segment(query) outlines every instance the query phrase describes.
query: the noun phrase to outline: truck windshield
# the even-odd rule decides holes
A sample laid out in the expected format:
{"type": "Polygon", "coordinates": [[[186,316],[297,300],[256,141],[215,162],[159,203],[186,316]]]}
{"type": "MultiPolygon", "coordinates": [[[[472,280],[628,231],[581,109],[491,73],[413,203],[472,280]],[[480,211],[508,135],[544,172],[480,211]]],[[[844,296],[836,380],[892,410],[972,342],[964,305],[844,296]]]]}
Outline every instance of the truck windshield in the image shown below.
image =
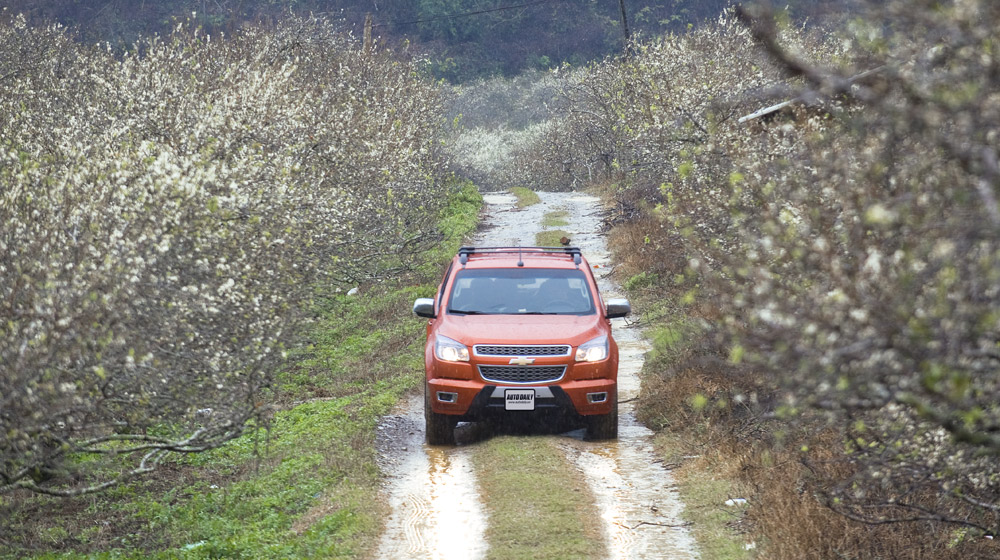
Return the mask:
{"type": "Polygon", "coordinates": [[[449,298],[448,312],[458,314],[541,314],[588,315],[596,312],[594,301],[583,271],[563,269],[487,269],[461,270],[456,275],[449,298]]]}

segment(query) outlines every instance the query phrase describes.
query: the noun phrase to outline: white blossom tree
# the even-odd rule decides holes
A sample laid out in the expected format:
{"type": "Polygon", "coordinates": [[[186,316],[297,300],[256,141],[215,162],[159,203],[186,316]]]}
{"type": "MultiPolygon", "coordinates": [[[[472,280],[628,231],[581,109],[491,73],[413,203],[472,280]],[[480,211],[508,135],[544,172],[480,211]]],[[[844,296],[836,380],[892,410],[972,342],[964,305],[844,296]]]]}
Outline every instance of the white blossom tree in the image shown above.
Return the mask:
{"type": "Polygon", "coordinates": [[[1000,528],[1000,481],[994,472],[1000,445],[997,280],[1000,276],[998,192],[1000,188],[1000,83],[995,44],[1000,5],[984,0],[863,2],[864,11],[833,29],[810,30],[775,24],[773,13],[740,12],[739,20],[725,15],[716,26],[644,45],[634,59],[600,64],[567,84],[565,112],[555,129],[559,156],[576,167],[602,164],[625,217],[655,217],[648,244],[682,245],[687,265],[671,272],[681,292],[695,290],[704,302],[705,329],[718,335],[718,359],[761,372],[780,407],[770,410],[795,427],[820,415],[843,436],[851,477],[827,483],[825,499],[836,511],[868,523],[935,520],[995,534],[1000,528]],[[789,101],[761,118],[739,119],[784,101],[789,101]]]}
{"type": "Polygon", "coordinates": [[[201,452],[231,439],[267,415],[266,389],[308,303],[315,293],[383,278],[412,265],[414,256],[435,242],[434,219],[445,196],[438,154],[441,111],[436,88],[418,77],[413,64],[382,52],[361,49],[323,20],[291,19],[272,30],[249,28],[234,37],[215,37],[179,26],[170,37],[146,39],[125,55],[73,43],[63,28],[31,28],[18,16],[0,22],[0,492],[20,488],[57,495],[88,493],[151,470],[173,453],[201,452]]]}

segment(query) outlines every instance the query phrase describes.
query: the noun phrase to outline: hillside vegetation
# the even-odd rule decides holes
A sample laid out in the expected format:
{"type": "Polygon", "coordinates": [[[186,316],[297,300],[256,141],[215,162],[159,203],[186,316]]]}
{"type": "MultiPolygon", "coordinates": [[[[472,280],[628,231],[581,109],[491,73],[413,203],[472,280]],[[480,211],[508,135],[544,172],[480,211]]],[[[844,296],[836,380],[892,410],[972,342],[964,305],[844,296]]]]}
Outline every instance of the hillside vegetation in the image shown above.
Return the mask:
{"type": "MultiPolygon", "coordinates": [[[[751,8],[636,44],[634,56],[565,67],[516,82],[473,81],[449,91],[425,78],[426,65],[360,45],[325,19],[293,17],[260,25],[232,25],[223,39],[205,13],[169,23],[170,32],[124,49],[79,43],[64,28],[35,26],[5,11],[0,26],[0,475],[0,548],[8,556],[67,552],[175,556],[353,557],[368,551],[379,529],[373,444],[375,419],[420,378],[421,324],[407,316],[413,297],[432,295],[440,263],[472,228],[481,200],[472,186],[449,179],[445,161],[489,188],[598,188],[607,195],[618,273],[655,345],[645,369],[641,413],[658,430],[702,532],[738,532],[756,548],[702,542],[702,550],[769,557],[991,558],[1000,528],[1000,298],[1000,65],[996,42],[1000,5],[990,0],[869,0],[835,27],[815,28],[751,8]],[[716,516],[721,498],[746,497],[748,507],[716,516]]],[[[385,2],[388,7],[444,10],[461,2],[385,2]]],[[[459,45],[483,36],[457,26],[438,30],[459,45]]]]}
{"type": "Polygon", "coordinates": [[[250,29],[224,40],[178,26],[171,36],[142,43],[142,56],[123,56],[72,42],[61,28],[30,28],[20,16],[0,21],[0,331],[0,494],[21,488],[63,496],[86,492],[150,471],[173,455],[210,449],[239,436],[251,424],[267,423],[275,373],[315,298],[411,271],[439,241],[438,221],[449,191],[438,155],[441,113],[435,87],[415,77],[412,66],[385,53],[360,52],[323,20],[291,18],[275,30],[250,29]]]}
{"type": "Polygon", "coordinates": [[[903,557],[987,557],[996,553],[993,537],[1000,529],[1000,480],[997,475],[1000,378],[998,374],[1000,246],[998,140],[1000,133],[1000,68],[994,43],[1000,8],[994,1],[871,2],[862,18],[824,32],[793,26],[769,13],[741,12],[689,33],[643,43],[633,59],[603,63],[561,76],[555,116],[525,151],[534,154],[534,164],[520,168],[524,182],[543,184],[603,184],[613,202],[613,236],[622,262],[618,270],[654,332],[655,352],[647,367],[643,410],[646,421],[681,435],[670,440],[709,442],[671,453],[702,456],[697,468],[729,473],[751,504],[741,525],[769,558],[860,556],[903,557]],[[788,99],[793,102],[760,118],[740,118],[788,99]]]}
{"type": "MultiPolygon", "coordinates": [[[[404,48],[424,54],[423,70],[452,82],[465,82],[485,77],[514,76],[528,70],[546,70],[567,63],[576,66],[623,51],[624,38],[620,5],[616,0],[219,0],[163,0],[143,2],[124,0],[0,0],[0,6],[24,13],[34,22],[56,22],[77,27],[84,43],[107,42],[118,48],[128,48],[142,36],[167,33],[176,21],[194,18],[194,24],[213,34],[232,33],[247,24],[276,23],[291,13],[306,16],[313,13],[336,21],[339,30],[352,32],[356,42],[361,40],[366,15],[372,15],[375,38],[400,50],[404,48]]],[[[731,0],[629,0],[625,2],[632,34],[655,36],[667,31],[679,31],[715,17],[731,0]]],[[[801,17],[841,14],[851,0],[795,0],[781,4],[801,17]]]]}
{"type": "Polygon", "coordinates": [[[380,529],[379,480],[374,447],[376,422],[421,378],[423,326],[406,312],[415,297],[431,295],[441,266],[475,225],[481,200],[474,187],[449,177],[441,157],[442,108],[438,90],[407,62],[388,53],[361,51],[324,20],[291,18],[274,29],[250,28],[224,39],[179,25],[170,36],[143,42],[140,55],[119,56],[106,49],[79,45],[60,27],[37,28],[16,16],[0,22],[0,358],[0,556],[229,557],[356,557],[374,546],[380,529]]]}

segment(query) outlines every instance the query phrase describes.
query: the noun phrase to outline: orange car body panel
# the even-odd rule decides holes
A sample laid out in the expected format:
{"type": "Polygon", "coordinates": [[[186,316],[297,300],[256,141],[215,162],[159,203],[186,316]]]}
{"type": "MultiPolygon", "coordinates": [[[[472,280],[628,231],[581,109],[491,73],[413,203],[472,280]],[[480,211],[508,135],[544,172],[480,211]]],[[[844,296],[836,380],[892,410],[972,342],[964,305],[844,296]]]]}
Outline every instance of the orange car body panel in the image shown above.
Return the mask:
{"type": "Polygon", "coordinates": [[[434,304],[435,317],[427,321],[427,343],[425,351],[425,368],[428,393],[432,395],[442,392],[456,395],[453,402],[443,402],[435,398],[429,399],[434,413],[463,416],[468,414],[474,399],[489,385],[513,388],[557,386],[570,398],[576,413],[584,416],[608,414],[612,408],[612,398],[601,402],[588,402],[587,394],[603,392],[617,395],[618,348],[611,334],[611,326],[593,274],[587,261],[580,256],[581,264],[575,264],[572,257],[566,255],[534,253],[527,250],[520,254],[470,254],[465,265],[456,255],[438,290],[434,304]],[[586,315],[535,315],[501,314],[468,315],[448,312],[449,299],[457,270],[496,269],[578,269],[584,272],[594,305],[594,313],[586,315]],[[521,358],[513,356],[477,355],[475,345],[569,345],[568,355],[532,357],[532,366],[566,366],[565,372],[559,380],[536,383],[501,383],[487,381],[480,373],[479,366],[508,366],[521,358]],[[469,349],[470,361],[446,362],[435,357],[435,339],[438,334],[461,343],[469,349]],[[607,336],[609,344],[608,355],[604,360],[593,362],[575,361],[575,353],[578,346],[601,336],[607,336]]]}

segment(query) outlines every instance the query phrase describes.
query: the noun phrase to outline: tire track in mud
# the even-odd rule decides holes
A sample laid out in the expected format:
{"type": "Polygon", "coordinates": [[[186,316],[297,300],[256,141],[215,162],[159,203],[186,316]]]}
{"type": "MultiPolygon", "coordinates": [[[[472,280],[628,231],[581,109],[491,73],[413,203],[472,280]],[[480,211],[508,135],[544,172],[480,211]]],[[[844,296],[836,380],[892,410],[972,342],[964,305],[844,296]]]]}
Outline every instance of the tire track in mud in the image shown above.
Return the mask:
{"type": "Polygon", "coordinates": [[[461,560],[482,558],[486,550],[485,540],[486,514],[479,499],[469,448],[458,447],[450,448],[426,446],[424,442],[423,396],[415,395],[404,401],[395,413],[382,419],[378,428],[379,467],[388,475],[385,493],[390,511],[375,558],[390,560],[404,559],[461,560]]]}
{"type": "MultiPolygon", "coordinates": [[[[670,472],[662,466],[653,446],[654,433],[637,420],[632,400],[638,396],[640,388],[639,374],[649,347],[638,328],[628,326],[628,319],[612,319],[613,335],[619,346],[619,437],[617,441],[586,442],[576,438],[566,440],[562,446],[569,460],[573,461],[583,473],[596,500],[608,547],[608,557],[614,559],[640,559],[645,558],[688,559],[697,557],[695,542],[680,516],[683,507],[670,472]]],[[[594,269],[603,299],[623,296],[608,274],[610,258],[603,233],[599,201],[596,197],[579,194],[540,193],[543,203],[567,209],[571,225],[561,228],[570,232],[571,244],[580,247],[594,269]]]]}
{"type": "MultiPolygon", "coordinates": [[[[386,475],[385,499],[391,509],[376,555],[379,559],[477,559],[485,556],[487,516],[478,492],[468,445],[485,437],[476,425],[459,425],[458,447],[433,447],[424,445],[423,398],[418,394],[404,401],[394,415],[384,417],[378,428],[379,465],[386,475]]],[[[689,559],[698,557],[693,539],[680,518],[682,507],[669,471],[659,464],[652,443],[653,433],[636,420],[632,403],[621,402],[618,440],[609,442],[583,442],[583,429],[557,436],[568,460],[579,468],[596,499],[597,513],[602,521],[609,559],[650,558],[689,559]]],[[[580,248],[594,266],[603,298],[617,297],[617,288],[603,272],[611,262],[601,230],[601,212],[598,198],[577,193],[539,193],[542,202],[518,211],[513,194],[485,194],[488,207],[485,225],[475,241],[476,245],[503,246],[532,246],[545,213],[566,209],[569,225],[558,228],[570,232],[571,244],[580,248]]],[[[624,319],[613,320],[614,335],[620,346],[619,401],[628,401],[639,394],[639,376],[647,346],[639,330],[628,326],[624,319]]]]}

